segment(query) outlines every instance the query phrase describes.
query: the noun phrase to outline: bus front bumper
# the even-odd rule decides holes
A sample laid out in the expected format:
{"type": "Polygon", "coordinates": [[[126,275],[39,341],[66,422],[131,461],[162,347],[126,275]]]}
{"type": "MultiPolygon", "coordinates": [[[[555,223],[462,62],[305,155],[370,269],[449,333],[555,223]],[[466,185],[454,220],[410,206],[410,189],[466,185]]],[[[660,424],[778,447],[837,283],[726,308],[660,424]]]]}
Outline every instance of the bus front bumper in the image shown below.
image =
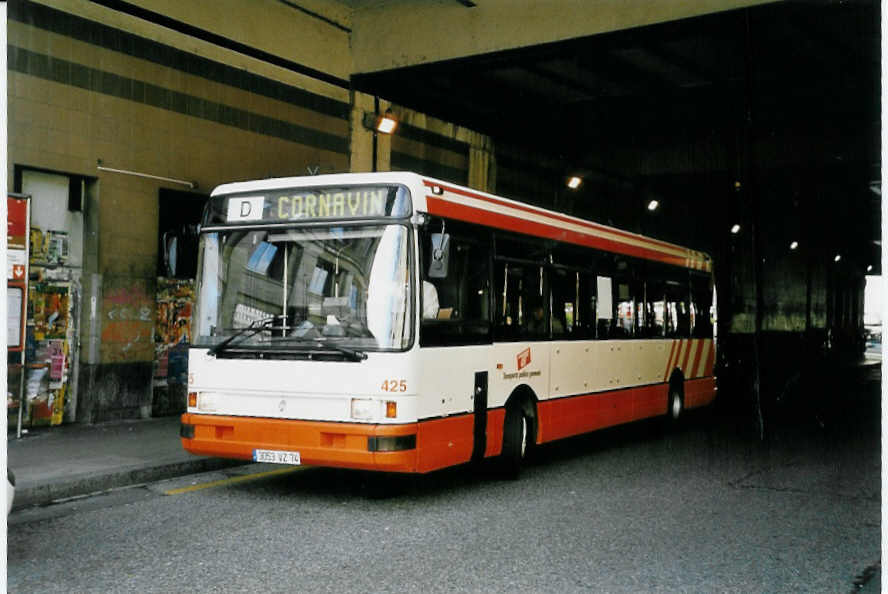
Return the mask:
{"type": "Polygon", "coordinates": [[[396,472],[417,472],[417,451],[416,447],[418,424],[386,425],[347,423],[210,415],[187,413],[181,416],[182,425],[180,435],[184,449],[192,454],[236,459],[253,460],[254,449],[299,452],[301,464],[396,472]]]}

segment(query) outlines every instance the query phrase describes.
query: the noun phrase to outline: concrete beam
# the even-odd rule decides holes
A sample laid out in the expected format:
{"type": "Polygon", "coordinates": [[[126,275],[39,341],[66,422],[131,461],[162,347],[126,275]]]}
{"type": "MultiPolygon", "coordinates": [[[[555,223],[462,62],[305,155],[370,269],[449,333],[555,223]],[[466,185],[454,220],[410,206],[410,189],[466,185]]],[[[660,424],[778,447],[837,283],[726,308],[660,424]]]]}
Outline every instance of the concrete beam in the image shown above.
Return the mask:
{"type": "Polygon", "coordinates": [[[453,0],[443,1],[393,0],[358,9],[352,15],[352,45],[355,73],[368,73],[571,39],[766,3],[771,0],[556,0],[517,2],[513,0],[477,0],[477,6],[468,8],[453,0]]]}

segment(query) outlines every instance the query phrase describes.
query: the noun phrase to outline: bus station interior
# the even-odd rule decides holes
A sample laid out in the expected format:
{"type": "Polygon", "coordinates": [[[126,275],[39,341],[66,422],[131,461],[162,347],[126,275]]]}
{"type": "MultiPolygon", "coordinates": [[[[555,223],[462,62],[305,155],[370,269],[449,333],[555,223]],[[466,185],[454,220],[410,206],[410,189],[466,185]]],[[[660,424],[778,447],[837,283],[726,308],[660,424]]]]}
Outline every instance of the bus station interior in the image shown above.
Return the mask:
{"type": "MultiPolygon", "coordinates": [[[[323,173],[399,170],[416,172],[705,251],[714,261],[717,296],[719,405],[756,425],[756,418],[789,418],[789,407],[843,407],[843,375],[865,356],[864,292],[866,276],[881,276],[880,4],[874,0],[839,2],[764,2],[752,0],[678,4],[668,1],[515,3],[507,0],[220,0],[188,3],[163,0],[9,0],[8,5],[8,189],[31,199],[29,321],[24,386],[26,425],[81,423],[177,414],[184,409],[186,353],[200,213],[212,187],[231,181],[323,173]],[[393,135],[376,134],[365,124],[389,109],[399,123],[393,135]]],[[[10,366],[10,394],[19,380],[10,366]]]]}

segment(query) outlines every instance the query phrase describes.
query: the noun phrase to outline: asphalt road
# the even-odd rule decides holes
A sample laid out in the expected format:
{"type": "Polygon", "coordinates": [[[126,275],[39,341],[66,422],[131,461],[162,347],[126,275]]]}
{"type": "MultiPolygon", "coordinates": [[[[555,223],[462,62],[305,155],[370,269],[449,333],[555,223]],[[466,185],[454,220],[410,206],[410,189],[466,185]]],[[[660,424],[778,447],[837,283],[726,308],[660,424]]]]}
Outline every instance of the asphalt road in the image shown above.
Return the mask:
{"type": "Polygon", "coordinates": [[[850,592],[869,575],[877,575],[863,589],[878,592],[880,549],[880,467],[879,418],[846,419],[843,424],[822,428],[817,421],[773,433],[766,443],[727,417],[695,417],[665,434],[654,423],[643,423],[546,446],[518,481],[503,480],[464,467],[404,481],[384,498],[365,474],[327,469],[297,469],[254,465],[218,473],[198,475],[12,514],[8,531],[8,590],[14,592],[571,592],[850,592]]]}

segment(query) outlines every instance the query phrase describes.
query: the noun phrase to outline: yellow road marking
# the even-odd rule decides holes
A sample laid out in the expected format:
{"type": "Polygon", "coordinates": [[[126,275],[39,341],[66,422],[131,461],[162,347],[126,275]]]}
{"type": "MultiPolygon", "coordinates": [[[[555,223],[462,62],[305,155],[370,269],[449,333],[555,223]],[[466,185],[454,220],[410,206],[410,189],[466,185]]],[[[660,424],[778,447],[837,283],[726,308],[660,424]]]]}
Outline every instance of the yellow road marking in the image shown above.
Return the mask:
{"type": "Polygon", "coordinates": [[[239,483],[277,475],[281,475],[307,469],[307,466],[293,466],[279,469],[224,479],[170,490],[164,492],[165,495],[175,495],[192,492],[204,489],[211,488],[239,483]]]}

